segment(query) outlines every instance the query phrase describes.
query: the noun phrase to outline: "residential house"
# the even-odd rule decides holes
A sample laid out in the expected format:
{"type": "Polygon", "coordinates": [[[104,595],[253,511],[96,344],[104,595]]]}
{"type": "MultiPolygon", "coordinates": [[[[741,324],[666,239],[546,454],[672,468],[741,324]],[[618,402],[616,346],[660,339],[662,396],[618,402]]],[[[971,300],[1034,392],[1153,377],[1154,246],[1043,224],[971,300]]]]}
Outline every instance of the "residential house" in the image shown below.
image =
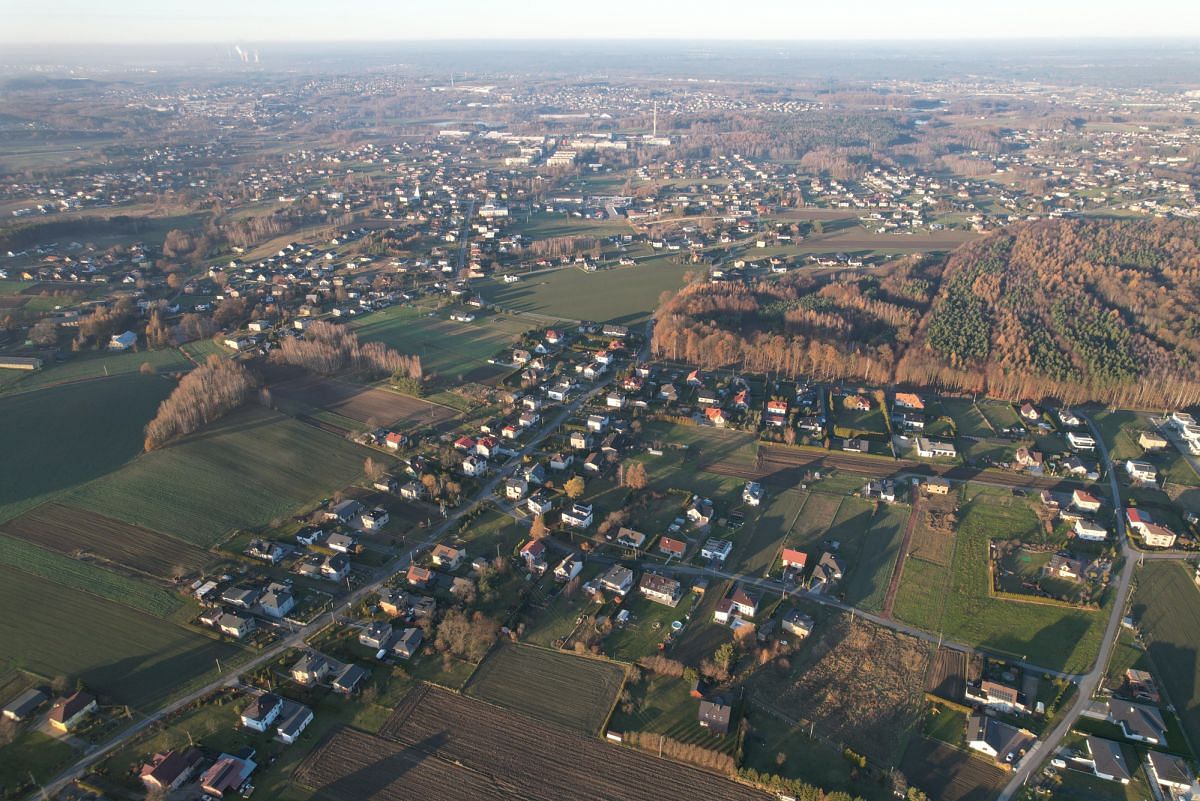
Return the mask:
{"type": "Polygon", "coordinates": [[[1041,417],[1041,413],[1032,403],[1024,403],[1020,409],[1020,416],[1024,419],[1031,422],[1037,422],[1041,417]]]}
{"type": "Polygon", "coordinates": [[[326,580],[333,581],[343,581],[348,577],[351,571],[350,560],[344,555],[339,553],[325,556],[320,565],[319,572],[321,577],[326,580]]]}
{"type": "Polygon", "coordinates": [[[1011,769],[1017,767],[1021,760],[1037,740],[1033,733],[1002,722],[992,717],[975,714],[968,717],[966,729],[966,741],[970,748],[990,756],[997,764],[1011,769]]]}
{"type": "Polygon", "coordinates": [[[379,531],[389,522],[390,518],[388,513],[383,507],[377,507],[370,510],[364,510],[360,515],[359,519],[361,527],[367,531],[379,531]]]}
{"type": "Polygon", "coordinates": [[[744,487],[742,495],[743,502],[750,506],[756,507],[760,505],[765,495],[762,485],[757,482],[749,481],[744,487]]]}
{"type": "Polygon", "coordinates": [[[814,592],[825,592],[837,582],[841,580],[844,574],[844,567],[841,559],[835,554],[831,552],[824,552],[814,569],[809,582],[810,590],[814,592]]]}
{"type": "Polygon", "coordinates": [[[598,415],[594,414],[588,416],[586,423],[587,430],[593,432],[602,433],[607,429],[610,423],[610,418],[606,415],[598,415]]]}
{"type": "Polygon", "coordinates": [[[409,584],[416,587],[425,587],[433,580],[434,574],[432,570],[414,564],[409,567],[406,574],[406,579],[409,584]]]}
{"type": "Polygon", "coordinates": [[[1083,490],[1077,489],[1072,492],[1072,506],[1079,511],[1094,513],[1100,510],[1102,503],[1099,498],[1083,490]]]}
{"type": "Polygon", "coordinates": [[[331,521],[343,524],[348,524],[353,520],[358,517],[362,509],[362,505],[358,501],[352,500],[344,500],[325,512],[325,519],[331,521]]]}
{"type": "Polygon", "coordinates": [[[439,543],[433,549],[431,553],[431,560],[433,564],[446,570],[454,570],[458,568],[466,557],[466,550],[460,547],[447,545],[439,543]]]}
{"type": "Polygon", "coordinates": [[[1094,451],[1096,447],[1095,439],[1090,435],[1069,431],[1066,436],[1069,444],[1073,449],[1077,450],[1094,451]]]}
{"type": "Polygon", "coordinates": [[[843,405],[847,410],[856,411],[870,411],[873,405],[871,400],[868,396],[857,394],[847,394],[843,400],[843,405]]]}
{"type": "Polygon", "coordinates": [[[1155,745],[1166,745],[1166,727],[1163,717],[1157,708],[1124,700],[1110,699],[1107,719],[1112,723],[1119,725],[1125,738],[1155,745]]]}
{"type": "Polygon", "coordinates": [[[634,571],[618,564],[613,566],[597,579],[597,586],[602,590],[624,596],[632,589],[634,582],[634,571]]]}
{"type": "Polygon", "coordinates": [[[671,578],[653,573],[648,572],[643,574],[639,582],[639,590],[642,595],[652,601],[672,607],[676,606],[680,599],[682,591],[680,582],[671,578]]]}
{"type": "Polygon", "coordinates": [[[1078,427],[1082,425],[1082,421],[1073,411],[1068,408],[1058,410],[1057,415],[1061,424],[1067,427],[1078,427]]]}
{"type": "Polygon", "coordinates": [[[564,510],[561,515],[562,522],[568,526],[581,529],[589,527],[593,521],[593,509],[591,505],[576,503],[572,503],[570,507],[564,510]]]}
{"type": "Polygon", "coordinates": [[[1147,751],[1147,758],[1148,772],[1150,779],[1166,790],[1169,796],[1173,793],[1183,794],[1191,790],[1194,782],[1190,768],[1185,760],[1176,756],[1157,751],[1147,751]]]}
{"type": "Polygon", "coordinates": [[[957,456],[957,452],[955,447],[952,443],[938,442],[932,441],[924,437],[917,437],[916,439],[918,456],[922,458],[953,458],[957,456]]]}
{"type": "Polygon", "coordinates": [[[369,674],[367,670],[355,664],[345,664],[334,676],[332,682],[332,689],[340,694],[349,695],[357,691],[359,685],[369,674]]]}
{"type": "Polygon", "coordinates": [[[787,423],[788,405],[786,401],[778,400],[767,401],[764,419],[767,425],[775,427],[783,426],[787,423]]]}
{"type": "Polygon", "coordinates": [[[273,565],[278,563],[284,559],[291,549],[276,542],[260,539],[253,539],[244,553],[251,558],[258,559],[273,565]]]}
{"type": "Polygon", "coordinates": [[[951,487],[950,481],[939,476],[928,478],[924,483],[924,487],[927,493],[931,495],[948,495],[951,487]]]}
{"type": "Polygon", "coordinates": [[[243,609],[250,610],[257,602],[262,592],[257,588],[248,588],[233,586],[223,591],[220,599],[225,603],[243,609]]]}
{"type": "Polygon", "coordinates": [[[282,619],[295,608],[295,598],[290,588],[283,584],[273,582],[268,585],[267,590],[260,599],[259,603],[263,613],[275,619],[282,619]]]}
{"type": "Polygon", "coordinates": [[[846,439],[842,441],[842,447],[843,451],[851,453],[866,453],[869,449],[869,443],[863,439],[846,439]]]}
{"type": "Polygon", "coordinates": [[[664,535],[659,538],[658,547],[659,552],[671,558],[682,559],[686,553],[687,545],[685,541],[675,539],[664,535]]]}
{"type": "Polygon", "coordinates": [[[704,544],[701,549],[701,557],[708,560],[714,560],[723,562],[727,559],[731,552],[733,545],[731,541],[715,538],[710,538],[704,544]]]}
{"type": "Polygon", "coordinates": [[[290,668],[290,674],[293,680],[300,684],[308,686],[320,683],[328,677],[331,667],[329,660],[318,652],[308,651],[290,668]]]}
{"type": "Polygon", "coordinates": [[[995,681],[983,680],[976,686],[968,684],[965,693],[967,699],[990,710],[1006,714],[1022,713],[1028,711],[1024,699],[1017,689],[995,681]]]}
{"type": "Polygon", "coordinates": [[[925,407],[925,403],[919,395],[912,393],[896,393],[895,398],[894,406],[901,409],[919,411],[924,411],[925,407]]]}
{"type": "Polygon", "coordinates": [[[303,732],[314,719],[314,714],[308,706],[292,701],[286,701],[284,710],[281,714],[279,723],[277,727],[277,738],[282,742],[289,745],[295,743],[303,732]]]}
{"type": "Polygon", "coordinates": [[[522,475],[525,481],[532,485],[542,485],[545,481],[545,469],[542,464],[538,462],[534,463],[523,468],[522,475]]]}
{"type": "Polygon", "coordinates": [[[52,728],[61,732],[68,732],[73,730],[81,724],[85,718],[96,711],[98,707],[97,699],[88,692],[80,690],[55,702],[50,711],[48,719],[52,728]]]}
{"type": "Polygon", "coordinates": [[[423,634],[420,628],[410,627],[405,629],[397,639],[392,643],[391,650],[393,654],[402,659],[410,659],[417,654],[423,641],[423,634]]]}
{"type": "Polygon", "coordinates": [[[479,458],[473,455],[469,455],[463,459],[460,466],[464,475],[468,477],[478,477],[486,475],[488,467],[488,463],[486,459],[479,458]]]}
{"type": "Polygon", "coordinates": [[[397,451],[405,445],[407,441],[407,437],[401,433],[389,431],[384,438],[384,444],[386,448],[393,451],[397,451]]]}
{"type": "Polygon", "coordinates": [[[615,538],[616,543],[626,548],[635,549],[639,549],[645,544],[646,536],[644,533],[625,527],[620,527],[615,538]]]}
{"type": "Polygon", "coordinates": [[[699,725],[716,734],[724,734],[728,733],[732,717],[732,707],[721,698],[717,698],[713,700],[702,700],[699,705],[698,716],[699,725]]]}
{"type": "Polygon", "coordinates": [[[386,647],[394,632],[391,623],[384,621],[374,621],[361,630],[358,636],[358,642],[366,647],[378,650],[386,647]]]}
{"type": "Polygon", "coordinates": [[[540,539],[532,539],[523,545],[520,551],[520,556],[524,561],[528,570],[535,573],[540,574],[546,569],[545,557],[547,549],[545,542],[540,539]]]}
{"type": "Polygon", "coordinates": [[[217,620],[216,627],[222,633],[240,640],[250,633],[255,629],[255,620],[248,616],[231,613],[223,613],[217,620]]]}
{"type": "Polygon", "coordinates": [[[549,465],[552,470],[560,471],[568,469],[573,463],[575,457],[571,454],[564,454],[560,452],[552,455],[549,460],[549,465]]]}
{"type": "Polygon", "coordinates": [[[1142,461],[1128,460],[1125,465],[1125,469],[1127,474],[1132,481],[1148,483],[1156,483],[1158,476],[1156,468],[1150,463],[1142,461]]]}
{"type": "Polygon", "coordinates": [[[1103,780],[1128,784],[1131,780],[1131,774],[1123,752],[1119,743],[1089,735],[1084,739],[1094,775],[1103,780]]]}
{"type": "Polygon", "coordinates": [[[606,406],[609,408],[621,409],[625,406],[626,400],[625,395],[614,392],[606,394],[606,406]]]}
{"type": "Polygon", "coordinates": [[[326,541],[326,546],[330,549],[338,553],[343,554],[357,552],[358,544],[357,540],[353,535],[341,533],[335,533],[330,535],[326,541]]]}
{"type": "Polygon", "coordinates": [[[583,563],[582,557],[573,553],[564,558],[554,569],[554,577],[557,582],[566,582],[571,580],[578,576],[582,569],[583,563]]]}
{"type": "Polygon", "coordinates": [[[1142,543],[1145,547],[1158,548],[1170,548],[1174,546],[1176,539],[1176,534],[1170,529],[1158,523],[1150,523],[1144,527],[1141,537],[1142,543]]]}
{"type": "Polygon", "coordinates": [[[241,726],[260,732],[267,732],[283,710],[283,699],[277,695],[268,692],[256,696],[249,706],[240,714],[241,726]]]}
{"type": "Polygon", "coordinates": [[[530,514],[537,515],[545,515],[554,509],[555,499],[553,495],[544,489],[539,489],[532,494],[525,502],[526,507],[530,514]]]}
{"type": "Polygon", "coordinates": [[[1151,451],[1158,451],[1167,448],[1168,442],[1165,437],[1155,432],[1147,431],[1142,431],[1139,435],[1138,443],[1144,450],[1151,451]]]}
{"type": "Polygon", "coordinates": [[[806,566],[807,562],[807,554],[797,549],[789,548],[783,548],[781,554],[782,564],[785,574],[790,572],[797,573],[802,572],[806,566]]]}
{"type": "Polygon", "coordinates": [[[813,630],[815,625],[813,618],[797,609],[792,609],[786,614],[782,620],[782,629],[786,632],[795,636],[802,638],[809,636],[813,630]]]}
{"type": "Polygon", "coordinates": [[[569,443],[571,447],[577,450],[590,450],[593,443],[590,435],[583,431],[573,431],[569,439],[569,443]]]}
{"type": "Polygon", "coordinates": [[[747,591],[741,587],[736,587],[730,597],[732,603],[734,608],[739,615],[746,618],[752,618],[756,616],[758,611],[759,600],[757,596],[747,591]]]}
{"type": "Polygon", "coordinates": [[[724,412],[720,408],[710,407],[705,410],[705,419],[712,425],[718,427],[724,427],[727,422],[724,412]]]}
{"type": "Polygon", "coordinates": [[[1108,531],[1105,527],[1087,519],[1081,518],[1074,523],[1074,530],[1076,537],[1084,541],[1097,542],[1102,542],[1106,540],[1108,535],[1108,531]]]}
{"type": "Polygon", "coordinates": [[[522,478],[514,477],[505,480],[504,485],[504,492],[507,499],[514,501],[518,501],[522,499],[528,490],[528,482],[522,478]]]}
{"type": "Polygon", "coordinates": [[[605,463],[604,458],[599,452],[593,452],[586,457],[583,464],[583,471],[596,475],[600,474],[603,469],[605,463]]]}

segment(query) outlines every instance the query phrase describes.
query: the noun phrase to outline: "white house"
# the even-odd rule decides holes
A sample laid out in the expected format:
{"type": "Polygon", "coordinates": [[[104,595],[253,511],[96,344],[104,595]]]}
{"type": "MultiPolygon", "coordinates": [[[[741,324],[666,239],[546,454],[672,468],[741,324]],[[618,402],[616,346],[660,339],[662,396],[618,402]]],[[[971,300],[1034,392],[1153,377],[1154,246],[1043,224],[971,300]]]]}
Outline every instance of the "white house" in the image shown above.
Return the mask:
{"type": "Polygon", "coordinates": [[[261,733],[268,731],[279,715],[283,708],[283,699],[272,693],[265,693],[256,697],[249,707],[240,714],[241,725],[261,733]]]}
{"type": "Polygon", "coordinates": [[[1096,446],[1095,439],[1089,435],[1071,431],[1067,433],[1067,441],[1073,449],[1080,450],[1093,451],[1096,446]]]}
{"type": "Polygon", "coordinates": [[[922,458],[953,458],[957,456],[957,452],[955,446],[951,443],[938,442],[929,440],[924,437],[917,437],[916,444],[918,456],[922,458]]]}
{"type": "Polygon", "coordinates": [[[1074,531],[1078,538],[1085,541],[1098,542],[1106,541],[1108,533],[1106,528],[1092,521],[1081,518],[1075,522],[1074,531]]]}
{"type": "Polygon", "coordinates": [[[1140,461],[1128,460],[1125,465],[1125,469],[1131,480],[1140,482],[1157,483],[1157,470],[1151,463],[1140,461]]]}
{"type": "Polygon", "coordinates": [[[563,523],[574,528],[586,528],[592,524],[593,520],[593,511],[592,506],[578,503],[573,503],[571,506],[563,511],[561,517],[563,523]]]}
{"type": "Polygon", "coordinates": [[[701,557],[705,559],[725,561],[731,553],[733,545],[732,541],[714,538],[710,538],[703,545],[701,551],[701,557]]]}

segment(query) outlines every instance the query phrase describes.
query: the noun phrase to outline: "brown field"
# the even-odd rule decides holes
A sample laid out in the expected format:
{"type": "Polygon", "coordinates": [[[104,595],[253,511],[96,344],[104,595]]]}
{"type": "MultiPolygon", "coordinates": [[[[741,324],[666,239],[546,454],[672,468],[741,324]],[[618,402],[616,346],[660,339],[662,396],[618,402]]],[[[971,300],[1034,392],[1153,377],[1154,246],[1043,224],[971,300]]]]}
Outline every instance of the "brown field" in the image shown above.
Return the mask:
{"type": "Polygon", "coordinates": [[[923,737],[915,738],[906,751],[901,768],[910,785],[922,790],[931,798],[940,801],[992,801],[1003,787],[1008,777],[1006,772],[966,753],[939,742],[923,737]]]}
{"type": "Polygon", "coordinates": [[[963,703],[967,671],[967,655],[963,652],[942,647],[938,649],[928,671],[926,682],[926,691],[957,703],[963,703]]]}
{"type": "Polygon", "coordinates": [[[170,579],[178,574],[200,569],[212,561],[212,555],[199,547],[172,537],[84,510],[48,502],[4,524],[0,529],[2,533],[69,556],[86,555],[159,578],[170,579]]]}
{"type": "Polygon", "coordinates": [[[387,390],[362,386],[331,379],[303,377],[271,385],[271,393],[282,400],[297,402],[324,409],[350,419],[385,426],[400,425],[411,427],[428,424],[433,425],[455,417],[457,412],[449,408],[387,390]]]}
{"type": "Polygon", "coordinates": [[[827,737],[844,743],[880,765],[897,764],[905,744],[921,724],[925,704],[923,679],[929,659],[929,647],[923,642],[843,613],[831,619],[807,640],[787,664],[772,663],[758,670],[746,683],[746,690],[761,704],[771,706],[798,723],[812,723],[827,737]]]}
{"type": "Polygon", "coordinates": [[[412,690],[385,724],[378,737],[347,729],[338,730],[313,751],[296,772],[294,780],[326,801],[441,801],[448,797],[481,800],[518,798],[538,801],[624,799],[654,801],[679,797],[683,787],[689,797],[735,801],[764,801],[768,796],[716,775],[544,723],[454,693],[425,686],[412,690]]]}
{"type": "Polygon", "coordinates": [[[603,725],[621,689],[625,670],[617,664],[529,646],[502,642],[480,664],[463,690],[465,694],[559,725],[593,734],[603,725]]]}
{"type": "Polygon", "coordinates": [[[936,520],[939,516],[946,521],[950,520],[947,516],[954,513],[957,503],[951,498],[930,497],[922,499],[909,550],[910,556],[947,567],[953,556],[955,537],[953,529],[943,524],[941,528],[930,525],[931,520],[936,520]]]}

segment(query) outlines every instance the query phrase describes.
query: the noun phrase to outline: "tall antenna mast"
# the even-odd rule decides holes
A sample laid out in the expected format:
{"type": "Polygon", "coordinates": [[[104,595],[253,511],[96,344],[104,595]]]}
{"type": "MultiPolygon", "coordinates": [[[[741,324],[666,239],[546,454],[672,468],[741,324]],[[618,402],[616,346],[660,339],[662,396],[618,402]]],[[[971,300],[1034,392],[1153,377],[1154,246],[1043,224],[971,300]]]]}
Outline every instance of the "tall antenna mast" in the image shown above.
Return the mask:
{"type": "Polygon", "coordinates": [[[652,137],[657,138],[657,101],[654,101],[653,108],[653,116],[652,133],[652,137]]]}

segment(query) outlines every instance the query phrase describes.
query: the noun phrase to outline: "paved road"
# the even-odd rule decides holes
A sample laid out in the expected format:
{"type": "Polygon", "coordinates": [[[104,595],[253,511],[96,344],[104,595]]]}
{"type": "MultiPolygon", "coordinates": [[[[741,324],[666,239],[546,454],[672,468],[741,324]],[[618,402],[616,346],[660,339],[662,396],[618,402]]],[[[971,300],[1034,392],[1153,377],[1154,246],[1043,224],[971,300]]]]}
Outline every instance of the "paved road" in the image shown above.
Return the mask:
{"type": "MultiPolygon", "coordinates": [[[[103,758],[158,721],[201,698],[223,687],[239,685],[242,675],[268,664],[289,649],[301,646],[331,620],[337,607],[329,613],[329,619],[324,615],[282,640],[244,664],[163,707],[94,749],[30,797],[32,799],[53,796],[103,758]]],[[[517,462],[558,429],[579,408],[605,389],[611,381],[611,376],[568,404],[514,455],[484,483],[472,499],[430,530],[425,540],[380,569],[372,581],[339,600],[351,607],[378,590],[395,574],[408,568],[413,552],[430,547],[443,538],[462,517],[490,498],[501,481],[507,474],[508,466],[517,462]]],[[[652,324],[647,323],[647,343],[652,324]]],[[[644,358],[644,350],[637,357],[644,358]]]]}
{"type": "Polygon", "coordinates": [[[1037,771],[1045,756],[1054,753],[1085,707],[1089,705],[1105,673],[1127,604],[1133,575],[1140,555],[1130,546],[1125,526],[1125,516],[1115,472],[1111,468],[1107,447],[1099,430],[1088,418],[1087,422],[1096,441],[1104,465],[1108,465],[1108,475],[1114,503],[1118,537],[1124,564],[1117,580],[1112,607],[1096,662],[1091,671],[1080,678],[1074,703],[1057,726],[1033,746],[1023,759],[999,797],[998,801],[1009,801],[1037,771]]]}

